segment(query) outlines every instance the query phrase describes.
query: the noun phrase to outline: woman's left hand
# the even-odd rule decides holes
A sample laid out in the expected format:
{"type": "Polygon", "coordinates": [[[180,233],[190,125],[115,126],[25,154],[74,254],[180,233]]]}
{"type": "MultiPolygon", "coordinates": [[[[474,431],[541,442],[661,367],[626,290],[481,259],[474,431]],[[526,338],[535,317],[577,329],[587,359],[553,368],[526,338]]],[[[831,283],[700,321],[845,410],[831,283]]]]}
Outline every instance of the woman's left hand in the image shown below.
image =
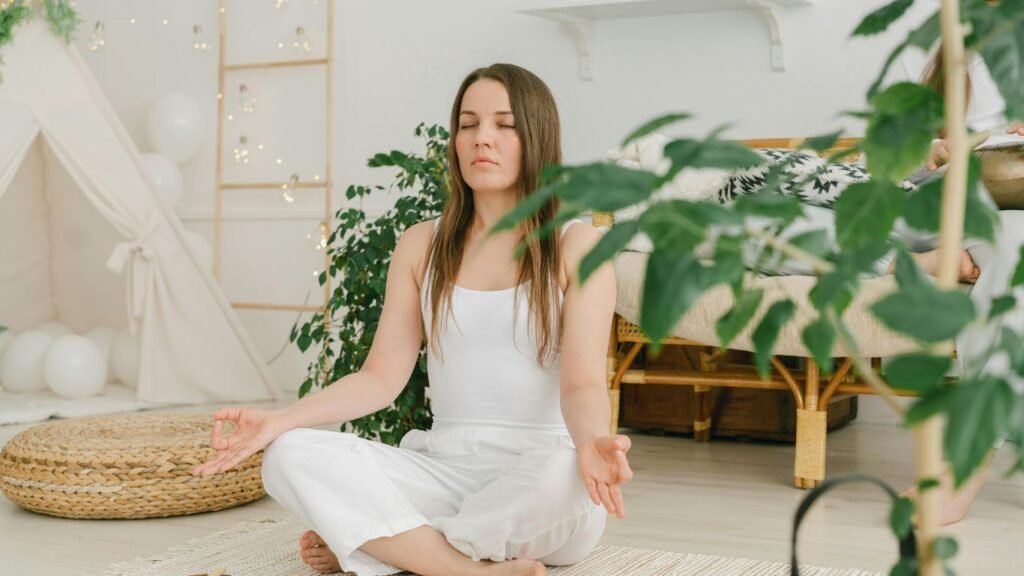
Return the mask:
{"type": "Polygon", "coordinates": [[[626,457],[631,445],[630,439],[623,435],[609,436],[600,437],[577,447],[579,471],[592,501],[598,505],[602,504],[609,512],[617,515],[620,519],[625,517],[625,510],[620,485],[630,480],[633,474],[626,457]]]}
{"type": "Polygon", "coordinates": [[[1024,122],[1015,122],[1010,124],[1010,125],[1007,129],[1007,134],[1016,134],[1024,137],[1024,122]]]}

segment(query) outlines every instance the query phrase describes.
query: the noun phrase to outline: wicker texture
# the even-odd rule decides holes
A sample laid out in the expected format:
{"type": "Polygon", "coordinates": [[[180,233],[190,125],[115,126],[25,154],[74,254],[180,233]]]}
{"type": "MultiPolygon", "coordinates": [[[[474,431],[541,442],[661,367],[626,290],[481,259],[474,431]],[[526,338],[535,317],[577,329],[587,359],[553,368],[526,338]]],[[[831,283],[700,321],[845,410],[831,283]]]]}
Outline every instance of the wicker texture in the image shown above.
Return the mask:
{"type": "Polygon", "coordinates": [[[212,419],[209,415],[168,414],[133,414],[75,419],[39,425],[19,433],[8,442],[0,453],[0,488],[9,499],[28,510],[67,518],[141,518],[175,516],[225,509],[258,499],[265,495],[261,475],[262,452],[253,455],[228,472],[202,478],[192,476],[190,470],[199,463],[207,460],[216,453],[210,446],[212,419]]]}

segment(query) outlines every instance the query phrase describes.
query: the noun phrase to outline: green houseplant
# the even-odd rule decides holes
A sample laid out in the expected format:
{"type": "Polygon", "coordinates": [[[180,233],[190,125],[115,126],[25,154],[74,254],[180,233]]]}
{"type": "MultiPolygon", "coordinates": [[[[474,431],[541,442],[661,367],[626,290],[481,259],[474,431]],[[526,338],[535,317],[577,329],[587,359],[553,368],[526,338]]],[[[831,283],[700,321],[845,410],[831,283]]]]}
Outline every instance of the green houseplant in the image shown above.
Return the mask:
{"type": "MultiPolygon", "coordinates": [[[[314,346],[319,351],[298,391],[301,398],[315,387],[324,387],[345,375],[358,371],[368,355],[382,311],[387,273],[393,251],[402,232],[411,225],[439,216],[446,194],[448,131],[441,126],[420,124],[414,134],[425,141],[425,152],[421,155],[395,151],[377,154],[367,162],[370,167],[397,168],[398,172],[391,188],[405,193],[397,199],[395,206],[376,219],[369,220],[361,207],[343,208],[336,213],[337,227],[330,233],[327,249],[331,264],[319,277],[320,285],[325,284],[328,277],[341,278],[333,290],[325,311],[318,312],[300,327],[294,326],[290,338],[304,352],[314,346]]],[[[421,350],[417,363],[407,385],[391,407],[348,423],[346,427],[363,437],[378,438],[383,442],[394,445],[411,429],[428,429],[431,424],[431,414],[425,396],[427,381],[425,350],[421,350]]],[[[362,199],[371,192],[385,190],[382,186],[349,186],[345,192],[348,199],[362,199]]]]}
{"type": "MultiPolygon", "coordinates": [[[[944,455],[959,486],[982,464],[996,439],[1016,439],[1019,459],[1014,471],[1024,470],[1024,401],[1005,378],[985,375],[969,381],[949,382],[943,377],[950,368],[954,337],[978,317],[971,298],[956,289],[958,255],[964,232],[992,241],[996,215],[979,194],[980,163],[968,153],[973,147],[965,125],[965,47],[983,57],[1004,98],[1008,118],[1024,118],[1024,0],[944,0],[941,8],[894,49],[867,96],[868,109],[853,113],[868,125],[860,149],[867,153],[871,181],[851,185],[835,203],[837,248],[814,236],[799,236],[787,243],[778,236],[804,211],[797,197],[780,193],[783,183],[797,189],[804,183],[788,173],[786,160],[771,168],[760,193],[740,197],[730,206],[713,201],[657,200],[634,218],[616,222],[581,264],[582,280],[617,253],[638,233],[646,233],[654,247],[647,264],[639,322],[655,348],[704,292],[721,283],[731,287],[736,305],[717,322],[720,345],[724,348],[750,324],[765,294],[748,286],[742,248],[758,241],[768,247],[762,255],[780,252],[811,264],[818,280],[809,296],[819,316],[802,333],[805,345],[822,368],[830,367],[832,346],[838,342],[848,358],[858,358],[856,342],[841,316],[859,287],[859,275],[890,249],[897,250],[896,275],[899,289],[874,305],[871,312],[889,328],[917,340],[920,350],[893,358],[886,375],[897,387],[916,391],[921,398],[903,415],[906,423],[918,429],[920,530],[914,535],[911,521],[916,505],[874,478],[832,479],[811,492],[798,512],[796,525],[820,494],[847,480],[866,480],[884,487],[894,501],[890,525],[900,540],[900,559],[891,574],[938,576],[956,551],[955,540],[937,536],[936,491],[944,455]],[[945,59],[945,94],[911,81],[881,88],[888,69],[902,51],[913,48],[927,50],[941,38],[945,59]],[[907,254],[908,248],[889,235],[900,215],[918,229],[941,233],[941,262],[937,282],[930,282],[907,254]],[[907,194],[897,184],[925,160],[934,134],[945,126],[952,159],[946,176],[907,194]],[[714,253],[709,264],[696,259],[693,249],[714,237],[714,253]],[[749,224],[748,217],[769,218],[774,224],[766,229],[749,224]],[[948,422],[943,434],[939,417],[948,422]]],[[[562,205],[554,220],[535,234],[546,235],[566,221],[591,211],[611,212],[649,200],[652,194],[686,168],[744,169],[765,163],[761,156],[739,144],[720,139],[718,129],[704,138],[674,138],[663,150],[671,165],[664,175],[603,162],[574,166],[552,166],[544,171],[544,185],[495,226],[495,232],[511,228],[557,195],[562,205]]],[[[787,299],[773,303],[752,333],[759,371],[766,376],[773,347],[781,328],[793,319],[795,303],[787,299]]],[[[914,0],[894,0],[863,19],[853,36],[879,34],[907,13],[914,0]]],[[[1024,338],[1006,329],[988,354],[1007,353],[1015,374],[1024,376],[1024,338]]],[[[626,143],[690,117],[685,113],[661,115],[627,136],[626,143]]],[[[862,361],[855,368],[881,395],[891,397],[891,388],[862,361]]],[[[993,300],[989,320],[1019,305],[1011,291],[993,300]]],[[[828,150],[841,134],[837,132],[808,140],[803,146],[819,151],[828,150]]],[[[1023,263],[1014,275],[1011,288],[1024,284],[1023,263]]]]}

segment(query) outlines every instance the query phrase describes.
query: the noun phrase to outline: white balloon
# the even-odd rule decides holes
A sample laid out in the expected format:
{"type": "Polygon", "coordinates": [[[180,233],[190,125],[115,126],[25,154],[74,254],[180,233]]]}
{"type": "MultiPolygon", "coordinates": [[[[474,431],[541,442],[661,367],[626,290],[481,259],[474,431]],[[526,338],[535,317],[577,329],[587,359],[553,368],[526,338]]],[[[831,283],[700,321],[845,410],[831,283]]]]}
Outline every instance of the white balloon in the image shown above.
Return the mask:
{"type": "Polygon", "coordinates": [[[47,351],[54,340],[53,336],[45,332],[34,330],[17,335],[8,345],[0,362],[0,378],[4,383],[5,389],[12,392],[29,392],[45,390],[46,386],[43,376],[44,359],[47,351]]]}
{"type": "Polygon", "coordinates": [[[153,153],[145,153],[140,155],[147,175],[150,179],[156,190],[172,207],[177,207],[183,197],[183,178],[180,170],[174,162],[163,156],[153,153]]]}
{"type": "Polygon", "coordinates": [[[102,353],[108,368],[106,382],[113,383],[116,379],[112,363],[112,352],[113,342],[117,335],[117,330],[111,327],[104,326],[92,329],[85,334],[85,337],[90,339],[99,348],[102,353]]]}
{"type": "Polygon", "coordinates": [[[139,337],[131,334],[128,329],[122,329],[114,339],[112,349],[112,365],[118,380],[125,385],[133,388],[137,387],[139,372],[141,349],[139,337]]]}
{"type": "Polygon", "coordinates": [[[208,271],[212,270],[213,262],[213,253],[210,244],[199,234],[190,230],[186,230],[185,235],[185,242],[188,248],[197,258],[201,266],[208,271]]]}
{"type": "Polygon", "coordinates": [[[49,388],[62,397],[71,398],[84,398],[97,395],[102,391],[107,378],[107,363],[102,351],[93,341],[86,337],[77,335],[66,335],[55,340],[48,349],[44,362],[44,381],[49,388]]]}
{"type": "Polygon", "coordinates": [[[169,93],[159,98],[151,104],[147,113],[146,124],[148,141],[153,150],[179,164],[185,163],[196,155],[203,141],[204,133],[204,125],[202,111],[196,99],[188,94],[178,93],[169,93]]]}
{"type": "Polygon", "coordinates": [[[74,334],[73,330],[66,325],[58,321],[49,321],[35,327],[34,330],[45,332],[50,335],[55,339],[65,335],[74,334]]]}

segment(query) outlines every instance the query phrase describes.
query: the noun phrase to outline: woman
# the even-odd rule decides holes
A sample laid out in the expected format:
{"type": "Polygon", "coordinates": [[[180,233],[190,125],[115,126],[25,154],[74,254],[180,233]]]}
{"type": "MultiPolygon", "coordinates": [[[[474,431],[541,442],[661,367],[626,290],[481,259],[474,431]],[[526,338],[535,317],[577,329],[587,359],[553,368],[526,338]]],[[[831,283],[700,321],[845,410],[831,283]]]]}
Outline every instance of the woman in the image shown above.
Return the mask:
{"type": "Polygon", "coordinates": [[[581,286],[577,274],[580,261],[601,236],[590,224],[569,221],[559,234],[531,242],[519,263],[512,257],[520,239],[554,217],[558,207],[555,199],[517,229],[488,236],[488,231],[522,199],[536,190],[542,166],[561,162],[559,117],[548,87],[533,74],[515,65],[497,64],[471,72],[460,86],[452,110],[449,158],[451,195],[439,220],[411,226],[400,238],[390,264],[383,313],[363,369],[279,411],[225,409],[216,413],[211,442],[220,454],[192,471],[198,476],[223,472],[264,447],[263,480],[268,493],[313,528],[299,539],[302,559],[322,573],[345,569],[361,576],[410,571],[421,574],[546,574],[544,566],[582,561],[602,537],[607,512],[625,517],[620,486],[633,476],[626,458],[631,443],[626,436],[609,436],[610,412],[605,383],[605,358],[615,299],[615,274],[607,263],[581,286]],[[434,425],[430,431],[411,431],[396,448],[348,434],[308,429],[313,426],[355,419],[391,405],[409,378],[424,337],[427,341],[434,425]],[[221,432],[222,421],[233,421],[237,431],[226,439],[221,432]]]}

